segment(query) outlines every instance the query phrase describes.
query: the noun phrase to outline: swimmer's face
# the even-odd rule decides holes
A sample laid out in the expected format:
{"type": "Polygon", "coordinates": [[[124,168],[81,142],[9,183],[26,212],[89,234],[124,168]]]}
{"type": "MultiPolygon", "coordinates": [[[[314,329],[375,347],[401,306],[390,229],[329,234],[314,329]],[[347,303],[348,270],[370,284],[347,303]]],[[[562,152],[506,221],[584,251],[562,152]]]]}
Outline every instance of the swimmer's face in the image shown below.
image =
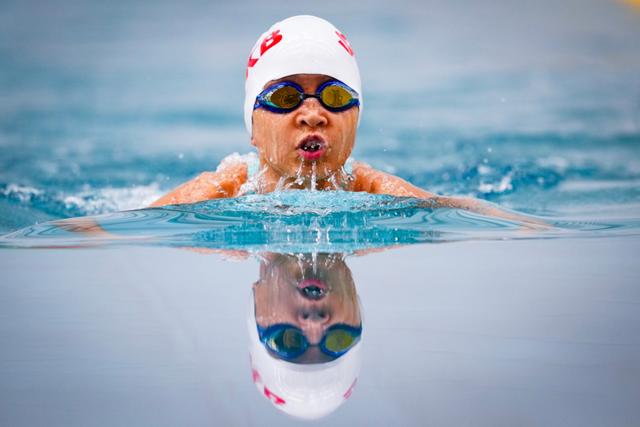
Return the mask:
{"type": "MultiPolygon", "coordinates": [[[[267,166],[281,176],[287,178],[296,177],[298,173],[305,177],[311,177],[314,162],[318,180],[326,178],[340,171],[354,148],[358,115],[358,107],[335,113],[326,110],[316,98],[308,98],[294,111],[282,114],[270,112],[260,107],[253,111],[252,144],[257,148],[262,165],[267,166]],[[317,159],[311,160],[306,159],[301,146],[307,138],[317,137],[323,144],[322,153],[317,159]]],[[[315,74],[299,74],[268,82],[264,88],[279,82],[288,81],[296,83],[303,88],[306,94],[314,94],[319,86],[332,78],[328,76],[315,74]]]]}
{"type": "Polygon", "coordinates": [[[361,325],[360,312],[354,283],[349,269],[341,257],[328,254],[318,254],[315,263],[309,254],[300,258],[290,255],[269,255],[269,261],[261,266],[260,280],[254,285],[254,290],[256,321],[263,328],[276,324],[285,323],[300,327],[311,345],[318,345],[328,327],[341,323],[356,327],[361,325]]]}

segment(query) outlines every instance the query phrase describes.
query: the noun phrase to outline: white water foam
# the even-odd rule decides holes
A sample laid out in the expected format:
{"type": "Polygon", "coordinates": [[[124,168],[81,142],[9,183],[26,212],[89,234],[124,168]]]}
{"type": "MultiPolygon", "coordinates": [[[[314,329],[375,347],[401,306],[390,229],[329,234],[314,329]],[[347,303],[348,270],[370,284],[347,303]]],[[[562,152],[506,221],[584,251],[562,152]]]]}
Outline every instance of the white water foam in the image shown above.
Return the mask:
{"type": "Polygon", "coordinates": [[[5,189],[0,190],[0,194],[5,197],[19,200],[21,202],[27,202],[35,198],[43,195],[44,191],[34,187],[11,183],[6,186],[5,189]]]}
{"type": "Polygon", "coordinates": [[[121,188],[116,188],[110,187],[99,189],[88,188],[79,193],[64,197],[63,201],[67,209],[79,209],[87,215],[94,215],[108,212],[137,209],[146,207],[161,196],[161,192],[157,183],[153,183],[148,185],[144,185],[121,188]]]}
{"type": "Polygon", "coordinates": [[[482,193],[487,194],[493,193],[494,194],[498,194],[510,191],[513,189],[512,180],[512,173],[508,173],[501,178],[499,182],[495,183],[487,183],[483,182],[478,185],[478,191],[482,193]]]}

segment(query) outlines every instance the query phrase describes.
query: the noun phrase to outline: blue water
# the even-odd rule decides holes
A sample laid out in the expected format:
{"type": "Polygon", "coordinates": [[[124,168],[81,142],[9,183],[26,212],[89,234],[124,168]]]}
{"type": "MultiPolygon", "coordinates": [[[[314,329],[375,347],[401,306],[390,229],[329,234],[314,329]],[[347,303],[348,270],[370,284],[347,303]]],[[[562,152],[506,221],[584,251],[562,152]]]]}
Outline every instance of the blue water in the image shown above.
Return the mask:
{"type": "Polygon", "coordinates": [[[539,239],[576,237],[621,236],[634,236],[640,234],[640,220],[631,218],[602,221],[553,220],[545,217],[529,217],[546,224],[543,228],[530,224],[489,217],[458,209],[434,208],[430,202],[417,199],[332,191],[289,191],[264,195],[253,195],[230,199],[215,200],[192,204],[133,210],[64,221],[52,221],[24,228],[0,238],[0,247],[17,248],[58,248],[136,245],[281,252],[341,252],[352,253],[371,248],[412,244],[470,240],[539,239]],[[98,234],[85,231],[87,225],[98,225],[103,233],[98,234]]]}
{"type": "MultiPolygon", "coordinates": [[[[543,217],[550,223],[596,223],[635,234],[640,213],[640,48],[628,41],[638,36],[638,13],[624,4],[576,3],[550,19],[543,5],[527,5],[526,17],[481,3],[467,6],[464,14],[455,6],[442,6],[432,13],[411,2],[406,5],[412,13],[391,12],[381,5],[359,12],[363,20],[353,23],[325,10],[316,12],[348,28],[360,59],[364,82],[365,108],[354,157],[440,194],[474,196],[520,212],[543,217]],[[479,19],[506,15],[521,26],[517,35],[507,20],[490,29],[469,25],[479,19]],[[443,52],[439,38],[447,28],[438,16],[468,29],[451,34],[443,52]],[[397,45],[408,47],[405,55],[394,52],[397,45]],[[546,30],[541,35],[537,26],[544,22],[546,30]]],[[[178,12],[172,3],[162,3],[149,12],[142,3],[120,4],[106,12],[96,5],[80,2],[61,9],[45,8],[34,10],[21,2],[5,2],[0,51],[0,87],[3,92],[0,119],[0,234],[45,221],[143,208],[160,195],[204,170],[212,170],[227,153],[251,151],[241,118],[243,64],[248,47],[265,22],[297,11],[273,8],[259,17],[246,17],[242,28],[220,23],[235,16],[236,8],[200,5],[178,12]],[[165,33],[190,21],[188,31],[165,33]],[[30,20],[38,30],[20,24],[30,20]]],[[[341,212],[360,199],[356,200],[335,206],[341,212]]],[[[389,215],[384,200],[379,207],[381,216],[389,215]]],[[[213,205],[192,207],[196,217],[202,210],[213,205]]],[[[407,225],[411,229],[416,215],[407,215],[407,225]]],[[[145,221],[136,223],[144,235],[145,221]]],[[[222,215],[215,227],[229,217],[222,215]]],[[[252,211],[242,213],[250,220],[252,211]]]]}

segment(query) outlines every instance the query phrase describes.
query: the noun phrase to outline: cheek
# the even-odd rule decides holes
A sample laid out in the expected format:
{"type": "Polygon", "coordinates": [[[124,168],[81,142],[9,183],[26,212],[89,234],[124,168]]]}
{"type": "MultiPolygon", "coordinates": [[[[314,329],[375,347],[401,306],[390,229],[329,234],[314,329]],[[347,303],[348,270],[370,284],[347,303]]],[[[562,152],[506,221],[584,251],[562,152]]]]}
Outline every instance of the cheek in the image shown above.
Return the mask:
{"type": "Polygon", "coordinates": [[[283,118],[279,116],[264,112],[256,112],[255,115],[256,120],[253,122],[258,124],[257,129],[254,134],[255,147],[265,156],[274,160],[281,157],[286,153],[285,149],[287,145],[283,139],[287,134],[286,127],[286,123],[283,122],[283,118]]]}
{"type": "Polygon", "coordinates": [[[332,323],[345,323],[353,326],[360,323],[360,317],[358,304],[356,298],[352,296],[341,294],[333,294],[325,303],[332,313],[332,323]]]}
{"type": "Polygon", "coordinates": [[[339,127],[340,131],[336,138],[340,141],[339,152],[340,157],[349,156],[352,149],[354,145],[355,141],[357,118],[357,111],[356,114],[351,114],[343,118],[341,122],[339,127]]]}
{"type": "Polygon", "coordinates": [[[255,306],[256,318],[262,327],[278,323],[292,323],[295,319],[296,307],[296,295],[285,287],[275,283],[264,283],[258,286],[262,286],[262,289],[256,289],[255,294],[255,306]]]}
{"type": "Polygon", "coordinates": [[[357,124],[358,114],[358,110],[354,109],[346,112],[340,118],[340,128],[342,131],[343,138],[345,142],[353,142],[355,138],[357,124]]]}

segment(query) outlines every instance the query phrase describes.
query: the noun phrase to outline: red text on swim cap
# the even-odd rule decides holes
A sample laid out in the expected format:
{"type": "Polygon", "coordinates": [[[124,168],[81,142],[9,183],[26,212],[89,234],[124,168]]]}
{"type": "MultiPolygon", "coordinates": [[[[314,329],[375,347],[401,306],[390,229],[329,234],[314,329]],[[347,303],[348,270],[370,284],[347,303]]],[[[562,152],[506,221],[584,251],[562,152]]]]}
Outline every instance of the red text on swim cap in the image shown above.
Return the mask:
{"type": "MultiPolygon", "coordinates": [[[[276,405],[280,405],[287,404],[285,400],[271,391],[266,385],[263,385],[263,392],[266,398],[272,401],[276,405]]],[[[258,384],[262,384],[262,379],[259,372],[254,368],[252,368],[252,379],[254,383],[258,384]]]]}
{"type": "Polygon", "coordinates": [[[255,369],[252,369],[252,379],[254,383],[261,382],[262,382],[259,372],[255,369]]]}
{"type": "Polygon", "coordinates": [[[354,52],[352,48],[347,40],[345,35],[336,30],[336,33],[340,39],[338,42],[349,54],[350,56],[354,56],[354,52]]]}
{"type": "Polygon", "coordinates": [[[273,393],[265,386],[264,387],[264,393],[266,397],[270,400],[276,405],[281,405],[286,403],[285,400],[273,393]]]}
{"type": "Polygon", "coordinates": [[[257,48],[252,51],[248,60],[246,75],[248,75],[249,68],[253,67],[264,54],[266,52],[281,41],[283,37],[280,33],[280,30],[274,30],[264,39],[260,45],[260,50],[259,54],[255,57],[254,56],[256,53],[257,48]]]}
{"type": "Polygon", "coordinates": [[[353,390],[355,387],[357,383],[357,378],[355,378],[353,382],[346,392],[343,395],[343,396],[345,400],[349,398],[353,392],[353,390]]]}

